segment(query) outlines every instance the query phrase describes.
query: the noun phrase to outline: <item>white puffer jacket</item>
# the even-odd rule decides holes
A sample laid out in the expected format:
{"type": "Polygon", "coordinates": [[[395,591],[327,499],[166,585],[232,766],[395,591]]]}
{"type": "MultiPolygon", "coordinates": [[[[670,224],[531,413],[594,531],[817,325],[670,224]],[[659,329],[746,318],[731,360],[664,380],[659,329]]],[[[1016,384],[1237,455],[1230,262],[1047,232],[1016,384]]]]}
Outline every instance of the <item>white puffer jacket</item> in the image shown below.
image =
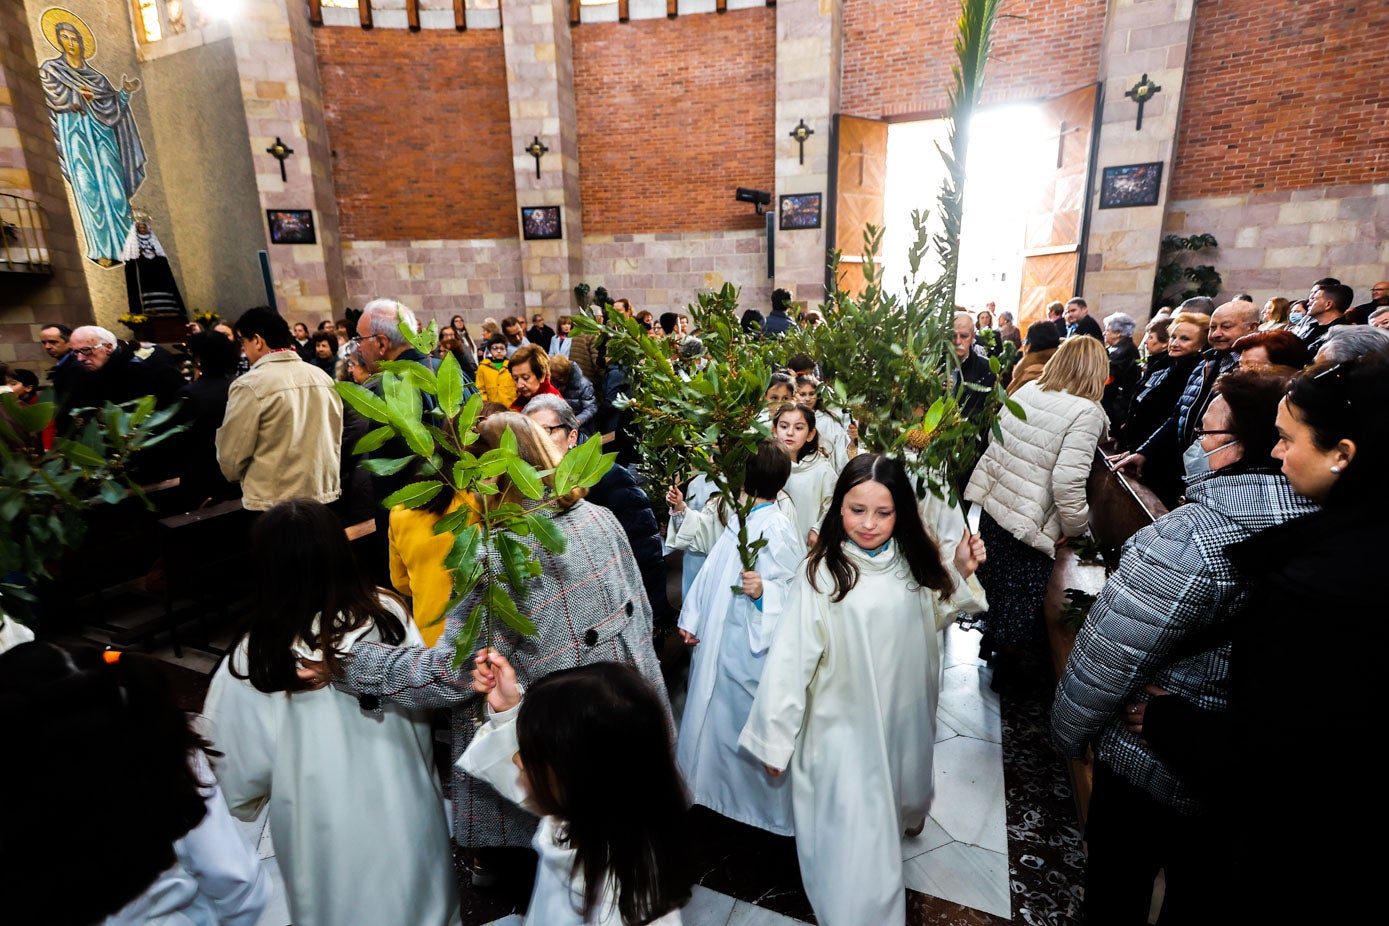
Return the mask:
{"type": "Polygon", "coordinates": [[[1003,440],[994,439],[980,460],[966,489],[965,498],[980,505],[998,524],[1019,540],[1050,556],[1055,556],[1055,543],[1063,536],[1081,536],[1088,527],[1086,485],[1095,449],[1106,434],[1109,420],[1098,402],[1059,391],[1044,391],[1034,382],[1026,385],[1012,397],[1026,412],[1026,421],[1004,412],[999,419],[1003,440]]]}

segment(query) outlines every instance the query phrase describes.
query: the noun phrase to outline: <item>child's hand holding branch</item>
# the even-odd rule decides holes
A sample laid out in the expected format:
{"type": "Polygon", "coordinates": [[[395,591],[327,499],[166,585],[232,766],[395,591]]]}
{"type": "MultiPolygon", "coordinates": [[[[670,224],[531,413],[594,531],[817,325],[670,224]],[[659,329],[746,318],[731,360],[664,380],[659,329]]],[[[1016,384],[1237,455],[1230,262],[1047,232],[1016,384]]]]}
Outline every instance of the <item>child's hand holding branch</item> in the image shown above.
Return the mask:
{"type": "Polygon", "coordinates": [[[744,594],[750,599],[755,601],[761,598],[763,593],[763,582],[759,573],[749,570],[741,571],[742,589],[744,594]]]}
{"type": "Polygon", "coordinates": [[[984,543],[980,537],[971,533],[966,524],[965,533],[954,554],[954,564],[957,571],[962,578],[969,578],[986,559],[986,551],[984,543]]]}
{"type": "Polygon", "coordinates": [[[497,714],[515,707],[521,701],[523,693],[514,668],[507,659],[494,649],[485,648],[479,650],[475,658],[475,665],[472,671],[472,684],[475,691],[485,694],[488,705],[497,714]]]}

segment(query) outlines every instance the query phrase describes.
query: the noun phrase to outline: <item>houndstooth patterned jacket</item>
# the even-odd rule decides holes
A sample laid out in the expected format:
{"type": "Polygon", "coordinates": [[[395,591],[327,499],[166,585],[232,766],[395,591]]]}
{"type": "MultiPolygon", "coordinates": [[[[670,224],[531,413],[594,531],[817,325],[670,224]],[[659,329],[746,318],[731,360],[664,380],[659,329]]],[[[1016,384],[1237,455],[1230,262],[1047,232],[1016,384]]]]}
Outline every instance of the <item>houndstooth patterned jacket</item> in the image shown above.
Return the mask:
{"type": "MultiPolygon", "coordinates": [[[[538,627],[538,636],[524,638],[497,622],[492,645],[512,662],[523,686],[551,672],[601,661],[630,663],[646,677],[665,701],[666,693],[652,639],[652,615],[640,574],[623,529],[610,511],[582,500],[570,509],[552,517],[568,541],[564,554],[550,554],[531,537],[520,538],[538,554],[543,570],[520,605],[538,627]]],[[[355,692],[412,708],[451,708],[454,836],[459,846],[528,846],[538,821],[456,766],[456,762],[471,741],[480,719],[484,701],[471,689],[470,665],[457,669],[450,668],[456,639],[482,588],[447,616],[445,630],[433,647],[397,647],[365,642],[355,647],[346,666],[346,683],[355,692]]]]}
{"type": "Polygon", "coordinates": [[[1224,553],[1227,546],[1262,530],[1316,510],[1316,505],[1294,493],[1283,475],[1262,469],[1229,473],[1219,470],[1189,483],[1184,504],[1133,535],[1124,546],[1119,563],[1085,620],[1056,692],[1051,714],[1053,742],[1066,758],[1081,758],[1088,743],[1095,742],[1097,760],[1159,801],[1185,814],[1200,809],[1188,786],[1125,726],[1121,715],[1127,704],[1148,699],[1142,688],[1152,683],[1209,710],[1228,709],[1229,618],[1247,593],[1224,553]]]}

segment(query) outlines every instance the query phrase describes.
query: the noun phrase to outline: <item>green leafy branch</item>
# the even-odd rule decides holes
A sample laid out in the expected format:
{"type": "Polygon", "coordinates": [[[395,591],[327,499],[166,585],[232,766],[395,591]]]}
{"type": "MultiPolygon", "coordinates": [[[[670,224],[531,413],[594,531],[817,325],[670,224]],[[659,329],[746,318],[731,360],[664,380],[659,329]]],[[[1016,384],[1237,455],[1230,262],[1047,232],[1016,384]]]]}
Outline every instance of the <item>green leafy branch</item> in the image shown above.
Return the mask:
{"type": "Polygon", "coordinates": [[[1057,620],[1061,626],[1077,634],[1081,628],[1098,596],[1077,588],[1067,588],[1064,592],[1064,603],[1057,620]]]}
{"type": "MultiPolygon", "coordinates": [[[[939,195],[942,232],[931,239],[924,210],[913,210],[914,238],[908,250],[908,271],[900,298],[883,287],[883,272],[877,261],[884,230],[870,224],[864,231],[864,289],[854,298],[839,287],[823,310],[828,323],[814,330],[815,350],[836,399],[858,425],[861,443],[870,450],[900,457],[915,472],[919,492],[929,490],[942,497],[958,497],[957,475],[972,468],[987,433],[1001,439],[998,417],[1004,408],[1022,418],[1023,412],[996,380],[1016,355],[1010,343],[988,361],[996,379],[992,388],[953,379],[961,364],[953,348],[953,329],[969,120],[982,94],[984,71],[1001,0],[963,0],[958,24],[950,94],[948,149],[939,149],[948,172],[939,195]],[[934,245],[942,268],[941,276],[928,284],[920,279],[920,270],[928,249],[934,245]],[[967,418],[961,412],[966,400],[985,392],[978,411],[967,418]]],[[[839,257],[831,259],[837,280],[839,257]]]]}
{"type": "Polygon", "coordinates": [[[766,386],[775,364],[775,343],[744,332],[737,316],[738,291],[727,283],[717,293],[701,293],[688,310],[707,352],[695,361],[674,360],[669,340],[650,336],[636,321],[611,311],[601,327],[593,318],[576,319],[576,333],[601,335],[605,339],[607,360],[624,368],[629,390],[613,403],[634,413],[631,422],[642,459],[642,468],[661,491],[679,474],[704,474],[714,486],[725,516],[731,512],[738,522],[740,559],[744,569],[753,569],[764,539],[748,542],[746,522],[754,502],[740,497],[748,465],[762,439],[772,436],[769,425],[760,418],[766,386]]]}
{"type": "Polygon", "coordinates": [[[74,410],[79,426],[72,436],[55,440],[51,449],[44,450],[42,434],[53,421],[57,410],[51,401],[24,407],[9,393],[0,394],[0,519],[8,528],[0,534],[0,576],[22,576],[22,582],[0,581],[0,610],[11,612],[36,599],[24,582],[51,577],[49,567],[62,551],[80,544],[86,532],[85,512],[98,500],[114,506],[133,496],[150,509],[153,505],[130,472],[136,456],[186,429],[184,425],[171,425],[178,406],[157,410],[155,397],[148,396],[130,402],[74,410]]]}
{"type": "MultiPolygon", "coordinates": [[[[615,454],[603,454],[599,441],[588,441],[566,455],[554,471],[539,471],[519,455],[516,435],[507,427],[496,447],[475,455],[482,397],[469,387],[456,358],[448,353],[436,371],[411,360],[382,362],[373,389],[342,381],[336,386],[345,403],[378,426],[363,436],[352,449],[355,454],[370,454],[403,443],[406,456],[368,458],[361,465],[377,476],[395,475],[414,465],[418,477],[382,500],[383,507],[420,508],[445,491],[464,501],[435,523],[435,534],[453,533],[454,541],[442,565],[452,577],[452,593],[444,614],[471,603],[462,631],[455,642],[455,669],[470,660],[479,637],[492,646],[495,618],[519,634],[533,637],[538,630],[522,608],[532,580],[543,571],[537,554],[519,538],[532,537],[550,553],[564,553],[566,539],[547,514],[568,492],[595,485],[612,465],[615,454]],[[519,498],[504,496],[497,482],[504,475],[519,498]],[[433,397],[427,409],[423,396],[433,397]]],[[[437,344],[437,326],[433,322],[419,334],[402,322],[400,330],[413,347],[428,356],[437,344]]]]}

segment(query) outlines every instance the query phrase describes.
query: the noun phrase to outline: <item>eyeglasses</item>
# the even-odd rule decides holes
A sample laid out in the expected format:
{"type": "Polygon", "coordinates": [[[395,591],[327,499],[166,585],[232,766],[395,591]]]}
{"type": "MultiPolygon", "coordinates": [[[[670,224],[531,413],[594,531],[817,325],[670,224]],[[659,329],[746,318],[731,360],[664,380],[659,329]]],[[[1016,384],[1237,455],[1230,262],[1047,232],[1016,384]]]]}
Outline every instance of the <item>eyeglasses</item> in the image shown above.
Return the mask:
{"type": "Polygon", "coordinates": [[[545,428],[548,434],[553,435],[556,430],[563,430],[567,433],[571,430],[565,424],[559,424],[561,425],[547,426],[540,426],[545,428]]]}
{"type": "Polygon", "coordinates": [[[108,345],[101,344],[91,347],[71,348],[72,352],[77,355],[83,357],[89,356],[93,354],[99,349],[104,347],[109,349],[108,345]]]}
{"type": "Polygon", "coordinates": [[[1196,439],[1199,440],[1207,436],[1218,435],[1233,435],[1235,432],[1228,430],[1205,429],[1205,428],[1198,427],[1193,429],[1193,433],[1196,439]]]}

